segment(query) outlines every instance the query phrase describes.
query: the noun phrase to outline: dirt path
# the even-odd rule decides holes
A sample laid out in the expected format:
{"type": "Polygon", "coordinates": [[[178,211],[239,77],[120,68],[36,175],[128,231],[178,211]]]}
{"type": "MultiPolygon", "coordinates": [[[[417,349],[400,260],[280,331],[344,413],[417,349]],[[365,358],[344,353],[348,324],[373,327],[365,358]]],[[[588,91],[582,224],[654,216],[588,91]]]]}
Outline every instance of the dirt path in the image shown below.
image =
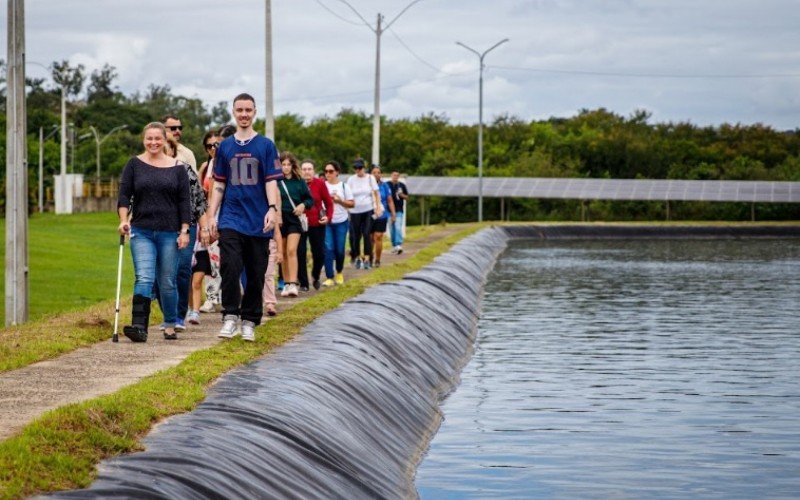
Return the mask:
{"type": "MultiPolygon", "coordinates": [[[[221,326],[221,314],[201,314],[201,326],[189,325],[178,341],[165,341],[156,327],[151,326],[148,343],[133,344],[121,335],[119,343],[103,342],[16,370],[0,374],[0,440],[10,437],[44,412],[72,403],[83,401],[114,392],[160,370],[177,365],[191,353],[208,347],[220,341],[216,336],[221,326]]],[[[382,264],[386,266],[410,257],[432,242],[455,233],[459,228],[450,226],[436,230],[428,236],[404,245],[404,252],[399,256],[384,252],[382,264]]],[[[278,297],[278,316],[267,321],[280,321],[280,311],[293,304],[304,301],[318,293],[324,293],[324,288],[317,292],[313,290],[291,299],[278,297]]],[[[346,264],[344,273],[347,280],[369,272],[355,269],[346,264]]]]}

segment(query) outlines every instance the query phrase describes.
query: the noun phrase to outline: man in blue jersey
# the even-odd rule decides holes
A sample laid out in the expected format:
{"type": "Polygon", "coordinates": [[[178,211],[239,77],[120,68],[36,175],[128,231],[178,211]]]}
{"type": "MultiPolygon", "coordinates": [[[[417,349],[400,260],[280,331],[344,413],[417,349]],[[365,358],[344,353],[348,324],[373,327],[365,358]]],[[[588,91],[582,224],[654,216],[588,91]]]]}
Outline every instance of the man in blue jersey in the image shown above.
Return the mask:
{"type": "Polygon", "coordinates": [[[221,286],[223,313],[223,326],[218,337],[231,338],[241,333],[243,339],[249,341],[255,341],[254,328],[260,324],[263,311],[262,291],[268,259],[268,244],[280,219],[280,199],[276,181],[284,178],[274,142],[256,133],[253,127],[256,111],[254,98],[248,94],[240,94],[233,100],[233,114],[237,129],[235,134],[222,141],[217,149],[213,173],[214,182],[208,209],[210,227],[201,229],[204,245],[211,236],[219,238],[221,286]],[[247,278],[243,296],[240,290],[240,276],[243,270],[247,278]],[[241,318],[241,332],[237,326],[241,318]]]}

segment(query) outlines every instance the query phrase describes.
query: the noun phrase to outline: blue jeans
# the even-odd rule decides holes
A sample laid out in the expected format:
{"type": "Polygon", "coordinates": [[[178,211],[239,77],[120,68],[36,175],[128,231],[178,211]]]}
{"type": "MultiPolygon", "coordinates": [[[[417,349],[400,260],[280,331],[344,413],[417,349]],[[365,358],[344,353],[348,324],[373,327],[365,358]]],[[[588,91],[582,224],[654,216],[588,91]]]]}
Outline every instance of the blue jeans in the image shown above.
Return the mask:
{"type": "MultiPolygon", "coordinates": [[[[189,226],[189,243],[186,248],[179,250],[179,261],[176,282],[178,296],[177,309],[177,317],[182,319],[186,317],[188,310],[188,299],[190,290],[192,275],[191,269],[194,246],[196,239],[197,227],[196,223],[189,226]]],[[[199,308],[199,305],[194,306],[199,308]]]]}
{"type": "Polygon", "coordinates": [[[334,277],[334,260],[337,272],[342,272],[344,266],[345,252],[345,244],[350,221],[345,220],[343,222],[334,224],[328,223],[325,234],[325,258],[324,256],[326,278],[330,279],[334,277]]]}
{"type": "Polygon", "coordinates": [[[393,224],[389,219],[389,226],[392,245],[394,247],[401,246],[403,242],[403,232],[402,234],[404,213],[402,212],[396,212],[396,218],[393,224]]]}
{"type": "Polygon", "coordinates": [[[179,256],[177,241],[179,231],[160,231],[144,229],[133,226],[131,230],[130,244],[135,273],[134,295],[141,295],[147,297],[153,297],[153,287],[155,282],[159,286],[165,326],[170,327],[174,326],[177,316],[177,298],[176,278],[179,256]]]}

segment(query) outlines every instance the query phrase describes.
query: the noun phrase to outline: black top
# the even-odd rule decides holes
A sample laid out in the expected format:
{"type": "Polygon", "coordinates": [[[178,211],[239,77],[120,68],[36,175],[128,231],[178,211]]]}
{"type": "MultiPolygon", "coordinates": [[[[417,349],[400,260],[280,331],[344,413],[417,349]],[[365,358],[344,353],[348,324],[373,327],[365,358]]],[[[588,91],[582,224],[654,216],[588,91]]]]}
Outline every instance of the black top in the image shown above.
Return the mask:
{"type": "Polygon", "coordinates": [[[404,212],[404,208],[405,200],[399,197],[398,192],[408,195],[408,190],[406,186],[403,182],[397,182],[396,184],[390,181],[389,184],[391,191],[395,207],[395,212],[404,212]]]}
{"type": "Polygon", "coordinates": [[[125,207],[132,211],[131,225],[144,229],[167,231],[179,231],[182,223],[190,224],[189,180],[185,167],[177,161],[174,167],[161,168],[150,165],[133,156],[124,167],[121,180],[117,207],[125,207]]]}

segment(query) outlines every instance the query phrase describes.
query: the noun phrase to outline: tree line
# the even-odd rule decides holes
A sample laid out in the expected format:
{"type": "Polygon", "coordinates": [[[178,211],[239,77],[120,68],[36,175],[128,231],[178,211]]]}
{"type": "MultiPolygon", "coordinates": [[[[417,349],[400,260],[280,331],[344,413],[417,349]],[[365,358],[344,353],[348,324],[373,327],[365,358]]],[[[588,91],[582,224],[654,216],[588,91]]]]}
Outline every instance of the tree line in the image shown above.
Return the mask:
{"type": "MultiPolygon", "coordinates": [[[[641,109],[627,117],[602,108],[581,110],[571,117],[527,121],[507,113],[496,117],[484,127],[484,176],[658,179],[800,181],[800,129],[779,131],[762,124],[727,124],[700,127],[689,122],[651,123],[651,114],[641,109]]],[[[128,158],[142,150],[140,132],[145,124],[169,112],[178,115],[184,124],[183,141],[200,159],[206,157],[200,141],[204,132],[230,122],[230,102],[221,102],[209,108],[198,98],[176,95],[168,85],[150,85],[146,91],[124,95],[116,84],[117,70],[109,64],[88,74],[84,67],[61,60],[50,64],[51,78],[26,78],[28,143],[31,193],[35,193],[40,127],[46,135],[60,125],[61,92],[66,94],[71,143],[68,163],[78,173],[95,176],[95,140],[87,133],[91,125],[102,135],[124,124],[127,128],[109,137],[101,146],[102,176],[118,176],[128,158]]],[[[381,160],[384,168],[397,169],[407,175],[446,176],[477,176],[477,124],[453,124],[443,114],[429,113],[415,118],[381,119],[381,160]]],[[[567,220],[579,218],[585,209],[594,220],[645,220],[665,218],[667,211],[674,219],[749,219],[752,207],[741,203],[674,202],[668,210],[663,203],[594,201],[582,206],[578,200],[484,200],[485,219],[499,219],[502,213],[513,220],[567,220]]],[[[373,119],[362,111],[344,108],[334,116],[306,117],[290,113],[276,116],[275,126],[278,148],[321,162],[334,158],[347,168],[356,155],[370,157],[373,119]]],[[[475,220],[477,209],[475,199],[429,198],[425,202],[432,222],[475,220]]],[[[55,133],[43,143],[46,185],[59,170],[60,134],[55,133]]],[[[759,219],[799,219],[800,206],[788,204],[759,204],[759,219]]],[[[0,82],[0,114],[0,162],[5,163],[5,81],[0,82]]],[[[420,221],[419,203],[409,205],[411,223],[420,221]]],[[[5,168],[1,168],[0,175],[4,183],[5,168]]]]}

